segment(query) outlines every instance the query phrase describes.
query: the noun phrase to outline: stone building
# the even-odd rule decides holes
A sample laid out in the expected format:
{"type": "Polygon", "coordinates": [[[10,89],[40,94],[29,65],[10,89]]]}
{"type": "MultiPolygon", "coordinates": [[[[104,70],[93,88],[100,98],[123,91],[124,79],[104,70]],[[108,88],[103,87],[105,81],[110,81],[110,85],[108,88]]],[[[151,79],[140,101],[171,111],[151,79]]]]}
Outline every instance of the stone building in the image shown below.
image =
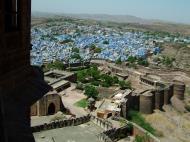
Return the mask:
{"type": "Polygon", "coordinates": [[[14,141],[22,142],[35,142],[30,128],[30,106],[33,104],[44,95],[51,89],[45,82],[42,73],[40,69],[36,67],[32,67],[30,64],[30,51],[31,47],[30,42],[31,16],[31,0],[1,0],[0,3],[0,142],[16,142],[14,141]]]}
{"type": "Polygon", "coordinates": [[[64,107],[62,103],[61,98],[57,93],[56,91],[52,91],[52,92],[47,93],[43,98],[38,101],[33,105],[32,104],[31,111],[31,116],[42,116],[51,115],[57,113],[57,112],[62,110],[64,107]]]}
{"type": "MultiPolygon", "coordinates": [[[[48,81],[48,79],[55,79],[59,81],[62,80],[66,80],[70,82],[76,82],[77,81],[77,77],[76,73],[69,72],[65,71],[57,70],[52,70],[50,71],[45,73],[44,75],[47,80],[48,81]]],[[[47,82],[50,83],[51,83],[51,82],[47,82]]]]}
{"type": "Polygon", "coordinates": [[[58,70],[54,70],[47,72],[43,75],[45,76],[45,80],[52,88],[52,90],[46,94],[46,95],[34,104],[32,105],[31,110],[31,116],[42,116],[51,115],[57,113],[58,111],[62,111],[63,107],[64,108],[61,98],[62,95],[64,95],[66,89],[71,86],[71,82],[76,82],[76,74],[74,73],[58,70]]]}

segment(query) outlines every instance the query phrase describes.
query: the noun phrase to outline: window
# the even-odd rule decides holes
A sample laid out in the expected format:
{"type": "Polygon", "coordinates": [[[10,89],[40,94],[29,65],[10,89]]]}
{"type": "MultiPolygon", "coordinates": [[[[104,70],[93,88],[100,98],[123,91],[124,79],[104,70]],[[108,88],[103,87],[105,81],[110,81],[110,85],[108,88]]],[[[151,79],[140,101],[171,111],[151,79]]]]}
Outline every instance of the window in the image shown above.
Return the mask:
{"type": "Polygon", "coordinates": [[[10,32],[13,31],[18,30],[19,26],[19,1],[21,0],[5,0],[5,30],[6,32],[10,32]]]}

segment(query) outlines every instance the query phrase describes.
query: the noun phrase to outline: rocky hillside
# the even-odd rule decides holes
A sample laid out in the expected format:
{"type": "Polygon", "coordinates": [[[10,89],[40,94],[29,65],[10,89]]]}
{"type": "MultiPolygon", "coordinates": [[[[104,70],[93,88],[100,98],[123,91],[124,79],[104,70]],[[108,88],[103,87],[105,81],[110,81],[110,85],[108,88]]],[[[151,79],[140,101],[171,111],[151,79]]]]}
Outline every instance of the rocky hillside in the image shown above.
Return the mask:
{"type": "Polygon", "coordinates": [[[175,58],[174,67],[182,69],[189,71],[190,71],[190,47],[185,45],[184,46],[180,45],[181,46],[177,45],[166,45],[165,44],[164,49],[162,53],[165,56],[167,56],[171,58],[175,58]]]}

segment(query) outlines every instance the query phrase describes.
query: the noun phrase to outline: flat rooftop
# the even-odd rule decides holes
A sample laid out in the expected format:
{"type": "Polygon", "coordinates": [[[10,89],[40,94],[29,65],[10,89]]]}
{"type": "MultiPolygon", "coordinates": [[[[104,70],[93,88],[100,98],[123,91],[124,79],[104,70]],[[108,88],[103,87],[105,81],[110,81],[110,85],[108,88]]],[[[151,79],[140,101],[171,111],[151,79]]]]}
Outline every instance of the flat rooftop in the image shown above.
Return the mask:
{"type": "Polygon", "coordinates": [[[98,139],[97,135],[104,131],[103,130],[103,129],[98,126],[92,122],[90,122],[77,126],[67,127],[56,129],[34,133],[35,142],[100,142],[98,139]]]}
{"type": "Polygon", "coordinates": [[[66,78],[73,75],[75,73],[63,71],[57,70],[51,70],[53,71],[49,71],[45,73],[44,74],[44,78],[47,83],[52,86],[54,87],[52,88],[57,88],[57,86],[59,87],[61,85],[66,84],[69,82],[65,80],[67,79],[66,78]]]}
{"type": "Polygon", "coordinates": [[[50,77],[45,76],[44,78],[47,83],[50,84],[51,84],[57,81],[59,79],[55,79],[50,77]]]}
{"type": "Polygon", "coordinates": [[[55,89],[68,84],[71,82],[64,80],[62,80],[53,84],[52,85],[53,89],[55,89]]]}
{"type": "Polygon", "coordinates": [[[53,73],[56,74],[64,76],[64,77],[67,76],[73,75],[75,73],[65,71],[57,70],[51,70],[53,71],[49,71],[45,73],[44,72],[44,76],[47,76],[53,73]]]}
{"type": "Polygon", "coordinates": [[[118,104],[117,104],[113,102],[112,104],[112,101],[107,99],[100,105],[102,106],[99,106],[98,110],[104,111],[102,110],[113,111],[119,111],[118,104]]]}

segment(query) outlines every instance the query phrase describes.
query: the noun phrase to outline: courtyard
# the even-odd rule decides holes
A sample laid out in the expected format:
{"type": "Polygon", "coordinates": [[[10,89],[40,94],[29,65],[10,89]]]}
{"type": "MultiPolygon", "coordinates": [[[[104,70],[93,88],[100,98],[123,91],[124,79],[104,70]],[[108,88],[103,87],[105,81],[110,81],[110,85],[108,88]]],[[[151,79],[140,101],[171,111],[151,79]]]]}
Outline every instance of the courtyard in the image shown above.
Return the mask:
{"type": "Polygon", "coordinates": [[[104,131],[104,130],[95,124],[91,122],[77,126],[67,127],[66,127],[58,129],[55,129],[47,131],[43,131],[39,133],[34,133],[35,141],[38,142],[99,142],[97,135],[104,131]]]}

